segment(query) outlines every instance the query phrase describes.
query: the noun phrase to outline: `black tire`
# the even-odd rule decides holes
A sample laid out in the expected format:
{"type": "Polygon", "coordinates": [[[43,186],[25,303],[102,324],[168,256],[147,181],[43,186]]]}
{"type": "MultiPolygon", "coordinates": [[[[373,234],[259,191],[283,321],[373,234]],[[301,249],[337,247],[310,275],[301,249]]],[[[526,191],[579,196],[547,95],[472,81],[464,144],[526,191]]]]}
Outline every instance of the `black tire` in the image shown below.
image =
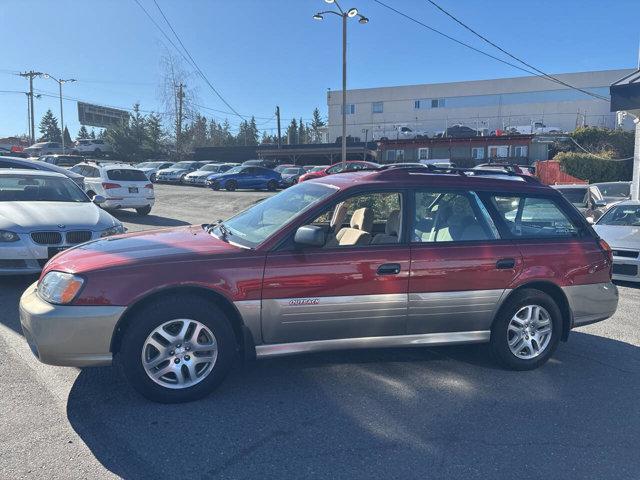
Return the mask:
{"type": "Polygon", "coordinates": [[[195,295],[182,294],[168,296],[152,303],[141,310],[131,319],[123,336],[120,351],[117,356],[117,362],[128,382],[143,396],[152,401],[163,403],[179,403],[197,400],[211,393],[224,379],[230,370],[238,350],[237,342],[230,322],[222,310],[214,303],[195,295]],[[217,345],[217,356],[213,367],[204,379],[194,385],[181,389],[166,388],[157,383],[148,376],[142,363],[142,352],[146,339],[155,328],[173,319],[188,319],[195,320],[205,325],[214,334],[217,345]]]}
{"type": "Polygon", "coordinates": [[[277,182],[274,180],[269,180],[266,186],[268,191],[272,191],[272,192],[277,190],[277,182]]]}
{"type": "Polygon", "coordinates": [[[145,216],[149,214],[151,211],[152,207],[150,206],[144,206],[146,207],[136,208],[136,210],[137,214],[141,216],[145,216]]]}
{"type": "Polygon", "coordinates": [[[157,174],[153,173],[150,176],[150,182],[152,183],[156,183],[156,175],[157,174]]]}
{"type": "Polygon", "coordinates": [[[229,180],[225,185],[225,189],[228,191],[232,192],[236,190],[237,188],[237,182],[233,180],[229,180]]]}
{"type": "Polygon", "coordinates": [[[217,182],[213,182],[210,187],[212,190],[216,191],[220,190],[220,184],[217,182]]]}
{"type": "Polygon", "coordinates": [[[508,369],[521,371],[535,369],[547,362],[556,350],[562,334],[562,314],[557,304],[547,293],[534,289],[523,289],[510,296],[500,309],[492,325],[490,343],[490,348],[493,356],[500,365],[508,369]],[[508,341],[509,336],[508,329],[510,321],[519,310],[528,305],[543,307],[549,315],[552,328],[551,337],[546,347],[537,357],[528,359],[520,358],[511,351],[508,341]]]}

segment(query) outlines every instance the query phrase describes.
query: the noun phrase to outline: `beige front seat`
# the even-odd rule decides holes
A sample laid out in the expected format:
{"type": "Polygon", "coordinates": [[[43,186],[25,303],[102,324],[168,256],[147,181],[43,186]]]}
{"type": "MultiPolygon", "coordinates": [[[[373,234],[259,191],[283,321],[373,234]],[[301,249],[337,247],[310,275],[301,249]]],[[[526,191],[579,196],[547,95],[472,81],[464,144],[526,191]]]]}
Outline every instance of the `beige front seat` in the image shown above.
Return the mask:
{"type": "Polygon", "coordinates": [[[335,207],[329,226],[330,226],[328,237],[324,247],[334,247],[338,245],[337,234],[341,230],[347,215],[347,206],[344,201],[340,203],[335,207]]]}
{"type": "Polygon", "coordinates": [[[343,228],[337,233],[336,238],[339,246],[362,245],[370,244],[371,239],[371,233],[373,222],[373,211],[369,208],[364,207],[355,211],[352,215],[349,228],[343,228]]]}
{"type": "Polygon", "coordinates": [[[390,213],[385,226],[385,233],[381,233],[374,236],[370,244],[387,244],[398,243],[399,238],[400,220],[400,210],[395,210],[390,213]]]}

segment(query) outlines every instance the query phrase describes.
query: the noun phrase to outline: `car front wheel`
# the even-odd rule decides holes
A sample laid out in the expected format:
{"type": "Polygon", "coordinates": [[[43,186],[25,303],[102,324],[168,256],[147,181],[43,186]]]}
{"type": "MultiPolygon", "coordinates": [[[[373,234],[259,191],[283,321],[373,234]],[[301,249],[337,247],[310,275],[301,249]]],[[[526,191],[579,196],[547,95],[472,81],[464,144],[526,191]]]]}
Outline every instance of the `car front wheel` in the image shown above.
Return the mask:
{"type": "Polygon", "coordinates": [[[227,182],[225,186],[226,190],[231,192],[236,190],[237,188],[237,184],[235,181],[231,180],[227,182]]]}
{"type": "Polygon", "coordinates": [[[490,344],[492,352],[497,361],[504,367],[515,370],[531,370],[543,365],[553,354],[558,345],[562,329],[562,316],[560,310],[554,300],[544,292],[533,289],[524,289],[513,294],[502,307],[492,326],[490,344]]]}
{"type": "Polygon", "coordinates": [[[266,186],[268,191],[275,191],[277,188],[277,182],[273,180],[270,180],[267,184],[266,186]]]}
{"type": "Polygon", "coordinates": [[[165,403],[176,403],[196,400],[209,394],[222,382],[230,369],[237,350],[237,343],[230,323],[224,312],[213,303],[197,296],[187,295],[175,295],[153,303],[139,311],[131,320],[123,338],[122,347],[118,356],[118,363],[130,384],[141,394],[150,400],[165,403]]]}

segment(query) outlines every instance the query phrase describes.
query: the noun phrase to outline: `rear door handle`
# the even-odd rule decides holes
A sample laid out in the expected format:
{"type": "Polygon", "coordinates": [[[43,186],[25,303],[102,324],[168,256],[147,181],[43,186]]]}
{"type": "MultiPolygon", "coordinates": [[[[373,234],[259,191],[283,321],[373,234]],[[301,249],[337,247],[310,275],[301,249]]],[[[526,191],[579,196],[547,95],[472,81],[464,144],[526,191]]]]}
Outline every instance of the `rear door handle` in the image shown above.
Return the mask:
{"type": "Polygon", "coordinates": [[[379,266],[377,270],[377,274],[380,275],[395,275],[400,273],[401,269],[401,268],[400,264],[396,263],[387,263],[389,264],[384,264],[379,266]]]}
{"type": "Polygon", "coordinates": [[[516,263],[514,258],[505,258],[498,260],[496,263],[496,268],[499,269],[512,269],[515,267],[515,263],[516,263]]]}

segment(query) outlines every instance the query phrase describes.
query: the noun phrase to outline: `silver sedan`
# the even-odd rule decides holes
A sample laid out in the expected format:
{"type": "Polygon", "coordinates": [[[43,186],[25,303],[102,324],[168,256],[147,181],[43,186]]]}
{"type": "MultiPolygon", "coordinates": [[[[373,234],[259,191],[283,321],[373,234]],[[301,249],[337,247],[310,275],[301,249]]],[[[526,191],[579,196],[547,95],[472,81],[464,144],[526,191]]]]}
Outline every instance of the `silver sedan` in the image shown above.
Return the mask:
{"type": "Polygon", "coordinates": [[[94,197],[94,202],[70,179],[59,173],[32,170],[0,169],[0,275],[27,274],[37,273],[52,256],[65,249],[90,240],[125,232],[123,224],[96,205],[103,199],[94,197]]]}

